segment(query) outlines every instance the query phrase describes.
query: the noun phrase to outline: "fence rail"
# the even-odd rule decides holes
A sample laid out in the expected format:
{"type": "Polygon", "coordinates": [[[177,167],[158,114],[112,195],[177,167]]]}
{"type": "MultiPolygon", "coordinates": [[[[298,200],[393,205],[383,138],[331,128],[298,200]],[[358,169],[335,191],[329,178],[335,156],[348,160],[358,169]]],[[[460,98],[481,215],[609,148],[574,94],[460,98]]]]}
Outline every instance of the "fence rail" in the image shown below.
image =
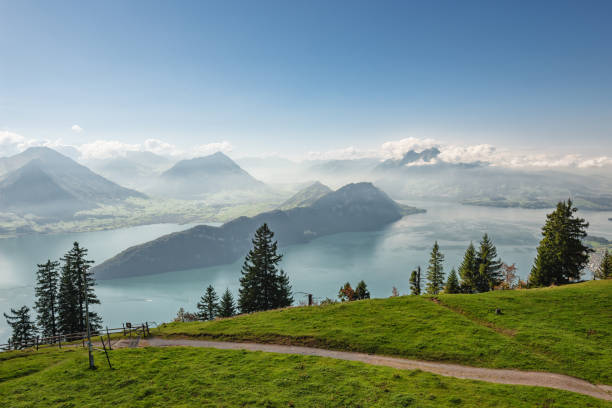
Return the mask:
{"type": "MultiPolygon", "coordinates": [[[[17,343],[11,342],[4,344],[0,344],[0,351],[19,350],[34,348],[37,350],[41,348],[56,347],[62,348],[62,345],[67,345],[67,343],[73,343],[77,341],[81,341],[84,348],[87,337],[87,332],[77,332],[45,337],[33,337],[17,343]]],[[[118,328],[109,328],[91,333],[91,337],[100,336],[107,336],[108,345],[110,349],[110,334],[122,333],[124,336],[131,337],[134,335],[139,335],[142,337],[148,337],[150,334],[148,321],[135,326],[128,324],[124,324],[118,328]]]]}

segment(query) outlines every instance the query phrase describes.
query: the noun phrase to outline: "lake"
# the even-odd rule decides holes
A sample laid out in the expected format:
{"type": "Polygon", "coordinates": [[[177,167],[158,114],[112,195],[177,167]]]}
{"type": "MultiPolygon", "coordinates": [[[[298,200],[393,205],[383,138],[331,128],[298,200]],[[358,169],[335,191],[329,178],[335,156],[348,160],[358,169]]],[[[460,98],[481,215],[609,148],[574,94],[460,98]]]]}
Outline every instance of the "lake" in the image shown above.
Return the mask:
{"type": "MultiPolygon", "coordinates": [[[[407,216],[379,231],[359,233],[344,233],[320,238],[308,243],[280,248],[284,256],[282,267],[290,277],[297,304],[306,300],[304,293],[312,293],[317,301],[327,297],[336,298],[338,290],[347,280],[354,286],[359,280],[365,280],[373,297],[388,297],[395,285],[402,294],[409,293],[409,274],[418,264],[425,270],[433,242],[437,239],[445,256],[445,272],[459,265],[469,241],[478,242],[485,231],[493,238],[503,262],[516,264],[520,275],[523,279],[528,275],[548,210],[476,207],[442,202],[409,202],[403,203],[427,209],[427,213],[407,216]]],[[[171,321],[180,306],[192,312],[208,284],[212,284],[219,294],[227,288],[237,295],[242,260],[229,265],[173,272],[150,276],[98,282],[96,291],[103,304],[95,308],[102,315],[105,324],[115,327],[126,321],[138,322],[145,321],[154,322],[171,321]]],[[[153,239],[165,234],[189,228],[193,225],[160,224],[97,232],[49,235],[32,235],[0,240],[0,312],[6,312],[11,307],[33,304],[33,285],[37,263],[42,263],[48,258],[57,259],[71,247],[73,241],[78,241],[89,250],[90,258],[99,263],[130,246],[153,239]]],[[[612,239],[611,212],[578,212],[591,223],[588,233],[612,239]]],[[[8,335],[6,321],[0,320],[0,343],[5,342],[8,335]]]]}

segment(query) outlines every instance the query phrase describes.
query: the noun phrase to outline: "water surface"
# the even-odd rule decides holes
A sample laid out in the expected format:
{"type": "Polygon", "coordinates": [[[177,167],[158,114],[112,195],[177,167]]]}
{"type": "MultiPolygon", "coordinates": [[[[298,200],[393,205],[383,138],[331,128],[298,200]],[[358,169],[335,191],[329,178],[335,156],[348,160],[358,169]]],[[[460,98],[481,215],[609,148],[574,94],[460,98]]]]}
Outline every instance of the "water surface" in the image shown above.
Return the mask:
{"type": "MultiPolygon", "coordinates": [[[[524,278],[528,275],[540,236],[540,229],[549,210],[534,210],[514,208],[493,208],[469,206],[439,202],[405,202],[426,209],[428,213],[407,216],[379,231],[358,233],[345,233],[319,238],[307,244],[280,247],[284,255],[282,266],[289,276],[295,292],[313,293],[315,298],[336,297],[339,287],[348,280],[354,285],[361,279],[365,280],[374,297],[388,297],[395,285],[402,294],[409,291],[409,274],[419,264],[425,270],[433,242],[438,241],[445,256],[445,272],[459,265],[465,249],[470,241],[477,242],[485,231],[493,238],[502,260],[509,264],[516,263],[520,275],[524,278]]],[[[124,321],[170,321],[180,306],[195,311],[196,304],[207,285],[212,284],[219,293],[228,288],[236,295],[242,260],[229,265],[172,272],[151,276],[101,281],[96,290],[102,302],[98,309],[108,326],[118,326],[124,321]]],[[[161,235],[190,227],[166,224],[78,234],[34,235],[0,241],[0,312],[24,304],[32,305],[33,281],[36,262],[57,258],[69,248],[75,239],[88,248],[92,259],[101,262],[126,247],[152,239],[161,235]]],[[[612,212],[580,212],[591,224],[588,233],[612,239],[612,212]]],[[[7,340],[6,323],[2,320],[0,324],[0,341],[7,340]]],[[[305,301],[305,295],[295,294],[296,302],[305,301]]]]}

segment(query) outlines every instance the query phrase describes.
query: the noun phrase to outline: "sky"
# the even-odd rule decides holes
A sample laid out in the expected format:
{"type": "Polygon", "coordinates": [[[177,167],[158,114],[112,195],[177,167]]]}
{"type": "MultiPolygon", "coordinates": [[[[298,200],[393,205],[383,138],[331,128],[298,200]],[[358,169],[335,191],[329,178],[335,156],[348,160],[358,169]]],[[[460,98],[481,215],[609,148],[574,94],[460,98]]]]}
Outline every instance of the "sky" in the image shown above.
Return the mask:
{"type": "Polygon", "coordinates": [[[203,154],[221,150],[236,156],[279,155],[294,158],[353,158],[386,153],[390,142],[395,150],[435,144],[470,153],[512,152],[513,157],[542,157],[546,163],[573,158],[579,162],[612,160],[612,1],[347,1],[136,1],[60,2],[0,0],[0,155],[11,154],[30,145],[75,146],[91,157],[111,155],[124,150],[149,150],[164,154],[203,154]]]}

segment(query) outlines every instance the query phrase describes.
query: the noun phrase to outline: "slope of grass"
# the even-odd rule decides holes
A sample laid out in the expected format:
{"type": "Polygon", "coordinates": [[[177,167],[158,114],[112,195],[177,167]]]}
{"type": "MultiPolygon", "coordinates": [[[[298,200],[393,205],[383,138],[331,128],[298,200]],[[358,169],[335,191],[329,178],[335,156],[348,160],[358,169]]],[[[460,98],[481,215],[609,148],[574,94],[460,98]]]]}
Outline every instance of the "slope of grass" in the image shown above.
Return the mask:
{"type": "MultiPolygon", "coordinates": [[[[611,403],[572,393],[542,388],[500,385],[442,377],[418,371],[404,371],[324,358],[239,351],[179,348],[118,349],[110,354],[115,369],[110,370],[98,356],[99,369],[92,371],[88,369],[85,351],[67,352],[63,351],[29,353],[26,359],[39,362],[43,369],[29,375],[0,382],[0,400],[5,407],[230,407],[510,407],[518,408],[523,407],[611,407],[611,403]]],[[[21,358],[10,358],[2,361],[9,369],[21,358]]]]}
{"type": "Polygon", "coordinates": [[[544,290],[511,291],[469,295],[441,295],[439,304],[426,297],[410,296],[354,302],[325,306],[290,308],[207,322],[179,323],[164,324],[157,333],[167,336],[194,336],[211,339],[305,345],[317,347],[364,352],[487,367],[548,371],[571,375],[598,383],[612,384],[612,349],[611,344],[612,282],[599,281],[544,290]],[[501,308],[504,314],[496,318],[492,317],[495,308],[501,308]],[[587,337],[588,327],[596,331],[587,337]]]}
{"type": "Polygon", "coordinates": [[[594,379],[608,384],[612,383],[612,280],[594,281],[560,287],[513,291],[496,291],[485,296],[461,295],[442,295],[438,297],[442,304],[478,322],[483,322],[497,328],[501,328],[515,332],[513,339],[530,349],[544,354],[558,361],[568,372],[579,373],[581,377],[594,379]],[[495,309],[501,309],[501,314],[495,313],[495,309]]]}

